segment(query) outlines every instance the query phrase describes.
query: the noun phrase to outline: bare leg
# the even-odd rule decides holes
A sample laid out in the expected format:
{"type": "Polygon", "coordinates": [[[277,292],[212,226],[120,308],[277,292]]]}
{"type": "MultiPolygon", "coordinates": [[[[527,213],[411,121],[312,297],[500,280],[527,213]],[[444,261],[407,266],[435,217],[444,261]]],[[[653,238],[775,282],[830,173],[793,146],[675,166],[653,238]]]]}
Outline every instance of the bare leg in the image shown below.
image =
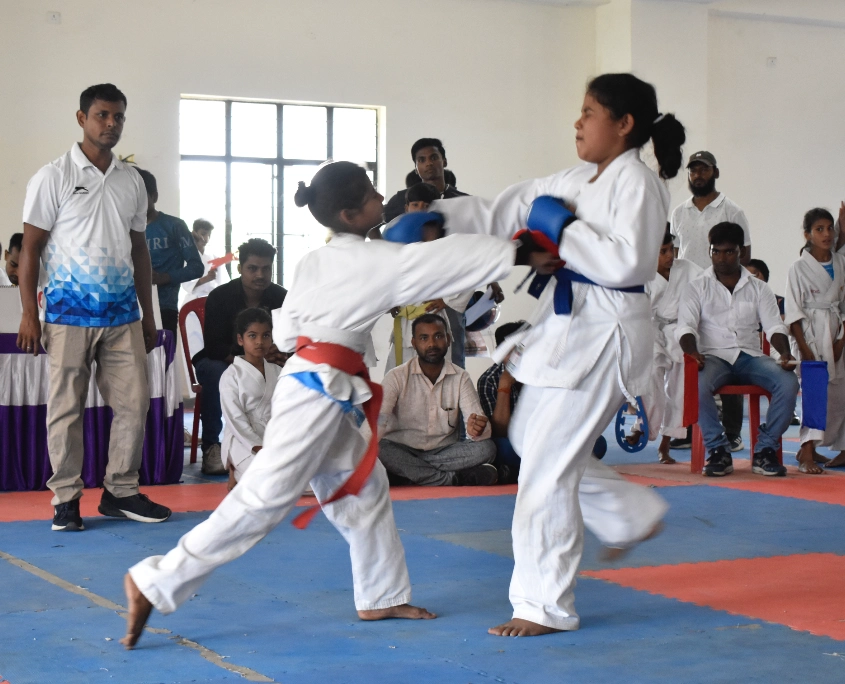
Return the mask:
{"type": "Polygon", "coordinates": [[[507,622],[487,630],[489,634],[499,636],[511,636],[518,637],[538,636],[560,632],[564,630],[549,627],[527,620],[519,618],[513,618],[507,622]]]}
{"type": "Polygon", "coordinates": [[[231,462],[228,466],[228,474],[227,491],[231,492],[237,484],[237,481],[235,477],[235,469],[231,462]]]}
{"type": "Polygon", "coordinates": [[[675,464],[676,460],[670,455],[670,448],[669,444],[670,440],[669,436],[664,435],[658,448],[659,462],[661,464],[675,464]]]}
{"type": "Polygon", "coordinates": [[[359,610],[358,615],[361,620],[370,621],[374,621],[388,619],[435,619],[437,616],[423,608],[416,607],[409,604],[403,604],[383,609],[369,610],[359,610]]]}
{"type": "Polygon", "coordinates": [[[630,445],[636,445],[639,441],[643,433],[639,430],[635,429],[625,438],[627,443],[630,445]]]}
{"type": "Polygon", "coordinates": [[[153,608],[151,603],[138,588],[128,572],[124,578],[124,586],[127,598],[128,609],[127,620],[127,635],[120,640],[127,650],[133,649],[140,637],[153,608]]]}
{"type": "Polygon", "coordinates": [[[638,544],[651,539],[655,537],[663,531],[664,525],[660,520],[650,531],[647,535],[634,545],[622,548],[616,547],[604,547],[600,556],[600,561],[608,563],[615,562],[626,556],[631,549],[638,544]]]}

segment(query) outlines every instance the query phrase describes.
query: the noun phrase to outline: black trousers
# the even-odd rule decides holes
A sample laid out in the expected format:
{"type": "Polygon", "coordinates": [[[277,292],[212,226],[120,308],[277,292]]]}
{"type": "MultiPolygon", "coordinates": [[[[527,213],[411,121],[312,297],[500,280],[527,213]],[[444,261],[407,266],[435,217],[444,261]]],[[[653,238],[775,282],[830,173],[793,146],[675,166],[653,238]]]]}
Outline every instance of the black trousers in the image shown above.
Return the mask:
{"type": "Polygon", "coordinates": [[[741,395],[720,395],[722,403],[722,423],[725,431],[725,435],[730,439],[740,436],[742,424],[744,408],[744,397],[741,395]]]}
{"type": "Polygon", "coordinates": [[[161,314],[162,328],[165,330],[171,330],[176,336],[178,329],[178,318],[179,314],[177,310],[161,309],[160,314],[161,314]]]}

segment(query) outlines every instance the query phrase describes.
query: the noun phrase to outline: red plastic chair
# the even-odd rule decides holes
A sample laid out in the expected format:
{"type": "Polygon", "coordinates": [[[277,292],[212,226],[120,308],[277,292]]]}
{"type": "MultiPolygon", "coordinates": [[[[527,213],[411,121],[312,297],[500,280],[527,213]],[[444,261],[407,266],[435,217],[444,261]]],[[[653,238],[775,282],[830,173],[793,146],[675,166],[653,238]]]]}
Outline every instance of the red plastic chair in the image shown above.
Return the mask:
{"type": "MultiPolygon", "coordinates": [[[[698,369],[697,362],[691,357],[685,354],[684,415],[684,423],[688,425],[692,424],[692,437],[690,471],[694,474],[702,473],[705,462],[706,451],[701,430],[698,424],[698,369]]],[[[754,453],[759,433],[760,419],[760,397],[765,396],[771,401],[771,394],[761,387],[753,385],[726,385],[717,389],[713,394],[745,395],[749,397],[749,426],[751,439],[750,450],[752,458],[754,453]]],[[[782,441],[779,439],[778,458],[781,466],[783,462],[782,441]]],[[[768,355],[769,343],[764,336],[762,343],[763,351],[768,355]]]]}
{"type": "Polygon", "coordinates": [[[186,326],[186,318],[192,313],[196,315],[204,331],[204,314],[207,297],[201,297],[187,303],[179,310],[179,326],[183,349],[186,359],[192,390],[195,394],[194,414],[190,452],[190,464],[196,463],[199,437],[199,428],[202,393],[202,387],[196,380],[192,359],[193,355],[189,348],[186,326]]]}

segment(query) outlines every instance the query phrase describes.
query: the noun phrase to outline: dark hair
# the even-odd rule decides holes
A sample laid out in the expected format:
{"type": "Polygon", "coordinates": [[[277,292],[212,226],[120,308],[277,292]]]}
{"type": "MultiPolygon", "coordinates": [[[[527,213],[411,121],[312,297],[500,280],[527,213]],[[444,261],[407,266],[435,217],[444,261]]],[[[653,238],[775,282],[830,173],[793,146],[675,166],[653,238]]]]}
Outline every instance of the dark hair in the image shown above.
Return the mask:
{"type": "Polygon", "coordinates": [[[444,179],[445,183],[454,187],[456,186],[456,176],[452,171],[448,169],[444,169],[444,179]]]}
{"type": "Polygon", "coordinates": [[[327,162],[321,166],[312,179],[310,186],[306,186],[304,182],[299,182],[294,201],[299,208],[307,205],[314,218],[322,225],[334,230],[345,230],[338,216],[342,210],[357,210],[362,207],[368,191],[372,188],[372,184],[364,169],[356,164],[347,161],[327,162]]]}
{"type": "Polygon", "coordinates": [[[442,317],[432,313],[426,313],[412,321],[412,337],[415,336],[418,325],[423,324],[439,324],[443,326],[444,330],[448,332],[446,321],[442,317]]]}
{"type": "Polygon", "coordinates": [[[276,248],[268,242],[260,238],[252,238],[238,247],[238,258],[241,264],[245,263],[250,257],[255,256],[262,258],[274,258],[276,254],[276,248]]]}
{"type": "Polygon", "coordinates": [[[125,96],[117,87],[110,83],[105,83],[91,86],[83,91],[80,96],[80,110],[87,115],[91,105],[95,100],[99,100],[107,102],[116,102],[121,101],[127,106],[127,100],[125,96]]]}
{"type": "Polygon", "coordinates": [[[13,234],[10,239],[7,250],[11,252],[15,249],[22,250],[23,234],[19,232],[13,234]]]}
{"type": "Polygon", "coordinates": [[[725,244],[734,244],[741,248],[744,246],[744,232],[742,227],[738,224],[726,221],[717,224],[712,227],[708,234],[709,243],[712,245],[725,244]]]}
{"type": "MultiPolygon", "coordinates": [[[[803,231],[805,234],[811,232],[812,227],[815,222],[821,219],[826,219],[832,222],[834,221],[832,214],[827,210],[823,208],[813,208],[805,213],[803,221],[803,231]]],[[[811,243],[809,239],[808,239],[801,251],[810,249],[811,243]]]]}
{"type": "Polygon", "coordinates": [[[405,185],[406,189],[407,189],[421,182],[421,179],[415,168],[405,176],[405,185]]]}
{"type": "Polygon", "coordinates": [[[685,141],[685,128],[672,114],[659,114],[656,92],[653,86],[628,73],[602,74],[588,83],[587,92],[609,111],[614,120],[620,119],[626,114],[631,114],[635,124],[628,137],[627,142],[630,148],[641,148],[650,138],[653,142],[654,153],[659,165],[659,174],[661,178],[667,179],[675,177],[683,162],[681,147],[685,141]]]}
{"type": "Polygon", "coordinates": [[[412,160],[416,165],[416,156],[419,150],[429,147],[436,147],[445,161],[446,157],[445,149],[441,141],[436,138],[421,138],[412,145],[411,152],[412,160]]]}
{"type": "Polygon", "coordinates": [[[192,230],[208,230],[210,231],[214,229],[214,225],[208,220],[203,218],[197,218],[192,225],[192,230]]]}
{"type": "Polygon", "coordinates": [[[157,193],[157,182],[155,176],[150,172],[139,167],[134,167],[141,177],[144,183],[147,195],[151,196],[157,193]]]}
{"type": "Polygon", "coordinates": [[[665,231],[662,243],[662,247],[668,244],[674,242],[674,236],[671,232],[670,228],[670,224],[667,222],[665,231]]]}
{"type": "Polygon", "coordinates": [[[759,271],[762,276],[764,281],[768,282],[770,274],[769,269],[767,265],[763,260],[757,259],[750,259],[747,265],[748,267],[752,267],[759,271]]]}
{"type": "Polygon", "coordinates": [[[495,332],[495,341],[498,348],[505,340],[506,338],[514,333],[525,324],[525,321],[521,320],[516,322],[506,323],[498,327],[495,332]]]}
{"type": "Polygon", "coordinates": [[[430,203],[440,198],[440,194],[433,185],[423,182],[419,182],[406,190],[405,197],[406,204],[419,201],[430,203]]]}
{"type": "Polygon", "coordinates": [[[260,323],[268,325],[272,330],[272,318],[266,309],[257,307],[243,309],[237,316],[235,320],[235,330],[238,335],[244,335],[251,324],[260,323]]]}

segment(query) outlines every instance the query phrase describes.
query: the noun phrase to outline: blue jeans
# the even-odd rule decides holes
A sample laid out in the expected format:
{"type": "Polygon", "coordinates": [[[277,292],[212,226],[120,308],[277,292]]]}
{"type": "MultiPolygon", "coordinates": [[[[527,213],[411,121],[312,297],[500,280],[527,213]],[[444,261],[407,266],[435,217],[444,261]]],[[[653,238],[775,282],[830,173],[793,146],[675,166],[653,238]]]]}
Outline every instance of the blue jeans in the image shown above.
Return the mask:
{"type": "Polygon", "coordinates": [[[220,401],[219,383],[222,375],[229,366],[225,361],[206,358],[201,358],[195,365],[196,376],[198,381],[202,386],[201,410],[202,430],[202,445],[204,450],[214,444],[220,444],[220,434],[222,430],[222,412],[220,401]]]}
{"type": "Polygon", "coordinates": [[[728,447],[729,443],[718,417],[718,412],[713,392],[724,384],[750,384],[760,386],[772,394],[766,416],[765,427],[760,428],[755,454],[766,448],[778,450],[779,440],[790,424],[796,403],[799,385],[795,372],[785,370],[768,356],[751,356],[742,351],[733,365],[716,356],[707,355],[704,369],[699,372],[699,423],[707,450],[711,451],[721,446],[728,447]]]}
{"type": "Polygon", "coordinates": [[[518,470],[521,463],[521,458],[515,451],[509,439],[505,437],[503,438],[492,438],[495,444],[497,449],[496,465],[507,465],[513,470],[518,470]]]}

